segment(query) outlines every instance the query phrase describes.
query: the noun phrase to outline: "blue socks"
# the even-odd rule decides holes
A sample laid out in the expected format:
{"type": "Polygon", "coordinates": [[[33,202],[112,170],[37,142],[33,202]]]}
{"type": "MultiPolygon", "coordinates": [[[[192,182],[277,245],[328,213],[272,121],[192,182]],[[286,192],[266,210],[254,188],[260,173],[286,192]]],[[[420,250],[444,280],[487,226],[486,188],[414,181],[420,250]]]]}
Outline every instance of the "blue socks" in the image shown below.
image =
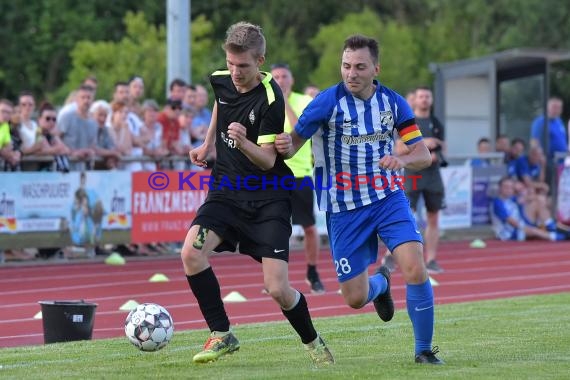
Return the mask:
{"type": "Polygon", "coordinates": [[[425,283],[416,285],[410,284],[406,284],[406,298],[408,314],[413,326],[415,341],[415,354],[417,355],[426,350],[431,351],[434,326],[434,303],[433,290],[429,278],[425,283]]]}
{"type": "Polygon", "coordinates": [[[369,277],[369,290],[367,299],[365,304],[366,304],[375,299],[379,295],[384,293],[387,289],[387,279],[381,274],[379,273],[369,277]]]}

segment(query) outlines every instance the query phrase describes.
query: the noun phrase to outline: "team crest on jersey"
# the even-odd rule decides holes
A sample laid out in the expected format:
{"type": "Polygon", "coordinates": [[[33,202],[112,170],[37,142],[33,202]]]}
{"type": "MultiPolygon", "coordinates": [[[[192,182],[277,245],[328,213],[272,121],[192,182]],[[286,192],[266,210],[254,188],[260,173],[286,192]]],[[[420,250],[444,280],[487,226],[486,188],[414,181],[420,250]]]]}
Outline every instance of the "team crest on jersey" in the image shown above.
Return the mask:
{"type": "Polygon", "coordinates": [[[381,111],[380,114],[380,121],[381,125],[385,127],[392,128],[394,125],[394,123],[392,111],[388,110],[390,111],[381,111]]]}
{"type": "Polygon", "coordinates": [[[249,120],[252,125],[255,123],[255,116],[253,108],[249,114],[249,120]]]}

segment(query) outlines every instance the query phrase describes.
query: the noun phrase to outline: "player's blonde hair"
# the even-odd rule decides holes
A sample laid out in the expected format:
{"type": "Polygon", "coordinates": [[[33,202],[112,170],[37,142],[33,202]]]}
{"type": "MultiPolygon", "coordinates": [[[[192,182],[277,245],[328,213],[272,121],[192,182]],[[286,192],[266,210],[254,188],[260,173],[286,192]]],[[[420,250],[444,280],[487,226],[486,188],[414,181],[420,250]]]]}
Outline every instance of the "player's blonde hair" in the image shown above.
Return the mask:
{"type": "Polygon", "coordinates": [[[232,25],[228,29],[226,33],[226,39],[223,46],[224,50],[234,53],[242,53],[250,50],[256,58],[258,58],[265,55],[266,45],[266,41],[262,31],[261,27],[247,22],[242,21],[232,25]]]}

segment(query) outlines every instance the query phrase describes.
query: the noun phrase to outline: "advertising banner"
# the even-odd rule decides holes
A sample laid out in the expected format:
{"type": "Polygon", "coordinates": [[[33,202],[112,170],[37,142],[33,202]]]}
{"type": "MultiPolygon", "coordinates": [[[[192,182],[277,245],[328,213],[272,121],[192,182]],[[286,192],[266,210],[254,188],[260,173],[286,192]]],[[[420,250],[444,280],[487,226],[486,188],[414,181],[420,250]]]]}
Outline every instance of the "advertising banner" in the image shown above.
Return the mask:
{"type": "Polygon", "coordinates": [[[100,241],[104,230],[130,228],[130,200],[131,186],[130,175],[118,171],[104,172],[92,171],[94,172],[73,172],[64,174],[59,172],[32,172],[2,173],[0,184],[0,233],[46,232],[57,231],[70,234],[72,242],[77,245],[94,244],[100,241]]]}
{"type": "Polygon", "coordinates": [[[441,173],[445,189],[445,200],[446,208],[440,212],[439,224],[441,229],[465,228],[471,226],[472,185],[472,168],[468,166],[449,166],[441,169],[441,173]]]}
{"type": "Polygon", "coordinates": [[[179,242],[184,240],[190,225],[196,214],[197,209],[204,203],[208,191],[200,177],[210,177],[210,171],[194,172],[163,171],[165,172],[132,172],[132,222],[131,239],[133,243],[170,242],[179,242]]]}
{"type": "Polygon", "coordinates": [[[479,167],[473,167],[473,180],[472,213],[472,225],[487,225],[491,224],[489,207],[492,198],[497,192],[497,186],[498,182],[506,173],[506,169],[505,165],[495,165],[497,166],[479,167]]]}
{"type": "Polygon", "coordinates": [[[69,211],[73,201],[73,189],[77,187],[79,175],[43,172],[38,173],[14,172],[0,173],[0,233],[10,233],[40,231],[58,231],[66,229],[69,221],[69,211]]]}

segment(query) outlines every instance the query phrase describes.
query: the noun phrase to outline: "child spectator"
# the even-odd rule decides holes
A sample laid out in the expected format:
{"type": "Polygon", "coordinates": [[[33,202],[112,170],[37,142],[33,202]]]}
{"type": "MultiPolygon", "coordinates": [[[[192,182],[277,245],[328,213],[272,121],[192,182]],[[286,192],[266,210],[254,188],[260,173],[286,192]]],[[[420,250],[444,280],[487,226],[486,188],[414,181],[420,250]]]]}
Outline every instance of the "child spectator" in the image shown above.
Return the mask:
{"type": "MultiPolygon", "coordinates": [[[[477,151],[479,155],[483,155],[487,154],[491,152],[491,146],[490,141],[487,137],[483,137],[478,140],[477,147],[477,151]]],[[[480,157],[476,157],[467,161],[467,163],[472,167],[487,167],[491,164],[488,159],[480,157]]]]}

